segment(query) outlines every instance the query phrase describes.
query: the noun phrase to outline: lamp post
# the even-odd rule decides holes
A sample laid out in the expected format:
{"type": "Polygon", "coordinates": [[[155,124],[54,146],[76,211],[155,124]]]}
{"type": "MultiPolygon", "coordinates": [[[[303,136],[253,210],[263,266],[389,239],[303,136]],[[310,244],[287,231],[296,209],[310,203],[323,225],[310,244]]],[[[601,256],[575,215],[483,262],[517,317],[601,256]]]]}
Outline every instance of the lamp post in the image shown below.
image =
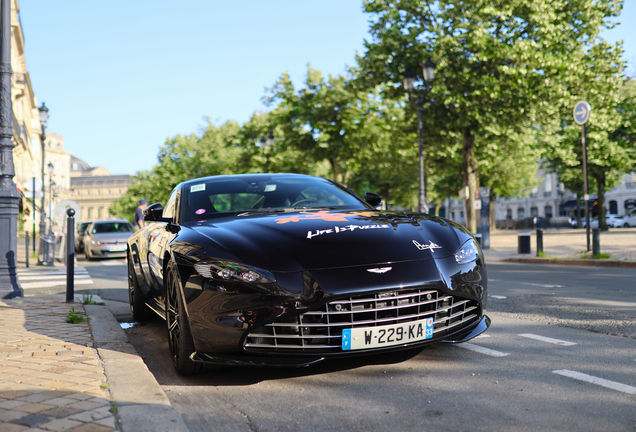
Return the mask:
{"type": "Polygon", "coordinates": [[[50,226],[51,220],[50,209],[52,202],[53,198],[52,191],[52,187],[53,183],[52,176],[54,170],[54,166],[50,161],[47,166],[48,171],[49,175],[49,224],[49,228],[48,235],[52,234],[52,227],[50,226]]]}
{"type": "Polygon", "coordinates": [[[0,298],[11,298],[23,296],[23,291],[18,281],[16,268],[17,256],[17,238],[19,203],[20,197],[13,179],[15,175],[15,168],[13,160],[13,149],[15,145],[12,140],[13,132],[12,121],[13,117],[11,91],[12,86],[11,47],[11,0],[0,0],[0,7],[0,298]]]}
{"type": "Polygon", "coordinates": [[[266,158],[266,162],[265,171],[267,174],[269,171],[270,155],[270,149],[274,147],[275,141],[275,139],[272,131],[271,133],[271,130],[267,138],[263,137],[261,137],[260,142],[260,146],[264,148],[266,158]]]}
{"type": "Polygon", "coordinates": [[[43,102],[42,105],[39,109],[39,113],[41,125],[41,130],[42,130],[40,138],[41,140],[41,175],[43,187],[41,205],[40,211],[41,215],[39,227],[40,236],[42,237],[46,230],[45,216],[44,212],[45,204],[44,184],[45,172],[45,143],[46,135],[45,131],[48,123],[48,114],[49,110],[43,102]]]}
{"type": "Polygon", "coordinates": [[[50,181],[50,191],[49,212],[49,235],[53,235],[52,214],[52,209],[54,198],[54,192],[56,189],[56,185],[55,181],[51,180],[50,181]]]}
{"type": "Polygon", "coordinates": [[[415,75],[411,69],[407,68],[404,75],[404,84],[409,96],[409,100],[416,103],[418,111],[418,129],[419,151],[419,185],[418,212],[422,213],[427,211],[426,192],[424,171],[423,148],[423,125],[422,121],[423,109],[423,105],[426,94],[433,85],[435,65],[429,57],[423,66],[422,64],[424,80],[427,84],[424,88],[416,89],[415,84],[416,79],[415,75]]]}

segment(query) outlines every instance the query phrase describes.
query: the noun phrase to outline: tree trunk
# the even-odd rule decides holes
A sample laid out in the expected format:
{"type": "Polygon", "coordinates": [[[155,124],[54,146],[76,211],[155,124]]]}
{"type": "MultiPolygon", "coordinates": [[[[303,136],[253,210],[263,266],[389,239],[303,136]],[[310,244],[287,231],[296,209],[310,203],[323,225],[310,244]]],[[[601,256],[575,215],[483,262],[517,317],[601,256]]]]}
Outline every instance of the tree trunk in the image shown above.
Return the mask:
{"type": "Polygon", "coordinates": [[[390,190],[388,186],[383,186],[382,188],[381,186],[380,193],[381,194],[384,204],[384,208],[388,210],[389,208],[388,199],[389,201],[389,192],[390,190]]]}
{"type": "Polygon", "coordinates": [[[329,160],[331,167],[332,175],[332,179],[334,182],[341,183],[341,172],[340,167],[336,158],[329,158],[329,160]]]}
{"type": "Polygon", "coordinates": [[[576,214],[577,224],[577,228],[581,228],[582,227],[581,218],[581,203],[579,195],[577,193],[576,198],[576,214]]]}
{"type": "Polygon", "coordinates": [[[479,187],[478,164],[475,154],[475,137],[470,129],[464,129],[463,134],[462,164],[464,179],[464,186],[469,186],[469,195],[466,201],[466,226],[471,233],[477,233],[477,219],[475,216],[474,206],[476,193],[479,187]]]}
{"type": "Polygon", "coordinates": [[[605,215],[605,199],[604,195],[605,177],[605,173],[601,172],[600,174],[594,176],[596,180],[597,184],[598,196],[597,209],[599,224],[599,228],[603,231],[607,231],[608,229],[606,222],[605,215]]]}

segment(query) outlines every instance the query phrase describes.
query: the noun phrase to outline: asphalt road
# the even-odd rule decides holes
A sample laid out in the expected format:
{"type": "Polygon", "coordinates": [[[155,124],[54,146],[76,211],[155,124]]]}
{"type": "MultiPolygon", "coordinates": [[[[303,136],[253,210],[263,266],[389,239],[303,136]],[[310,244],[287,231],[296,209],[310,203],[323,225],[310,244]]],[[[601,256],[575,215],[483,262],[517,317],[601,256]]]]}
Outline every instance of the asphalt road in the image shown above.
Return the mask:
{"type": "MultiPolygon", "coordinates": [[[[494,323],[485,335],[466,344],[453,345],[441,344],[421,350],[327,363],[304,369],[254,369],[242,368],[210,370],[199,376],[184,378],[173,371],[168,354],[165,325],[159,318],[127,329],[128,336],[192,432],[217,430],[230,431],[371,431],[400,430],[504,431],[517,430],[546,431],[617,431],[634,430],[636,423],[636,299],[635,270],[493,263],[489,265],[490,293],[488,312],[494,323]]],[[[121,322],[132,320],[126,302],[126,266],[122,263],[83,263],[94,283],[89,291],[102,297],[121,322]]]]}

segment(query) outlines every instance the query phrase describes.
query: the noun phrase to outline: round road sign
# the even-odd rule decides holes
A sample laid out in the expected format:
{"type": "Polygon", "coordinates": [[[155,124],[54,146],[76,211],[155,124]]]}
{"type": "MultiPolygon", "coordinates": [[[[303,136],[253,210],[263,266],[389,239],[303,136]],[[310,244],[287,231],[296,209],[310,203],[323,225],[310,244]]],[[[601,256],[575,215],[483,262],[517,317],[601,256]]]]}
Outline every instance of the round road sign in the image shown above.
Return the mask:
{"type": "Polygon", "coordinates": [[[586,123],[589,117],[591,109],[590,105],[585,100],[578,102],[575,106],[573,111],[574,119],[577,124],[582,125],[586,123]]]}

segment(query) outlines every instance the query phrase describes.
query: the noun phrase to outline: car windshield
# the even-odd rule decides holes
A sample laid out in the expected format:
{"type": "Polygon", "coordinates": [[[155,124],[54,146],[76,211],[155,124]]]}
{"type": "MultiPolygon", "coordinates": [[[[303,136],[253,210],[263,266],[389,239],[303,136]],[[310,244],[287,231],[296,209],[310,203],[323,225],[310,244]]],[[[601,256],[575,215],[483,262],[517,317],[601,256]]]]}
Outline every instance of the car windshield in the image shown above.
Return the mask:
{"type": "Polygon", "coordinates": [[[306,176],[239,176],[214,179],[201,179],[201,182],[189,182],[184,189],[184,207],[183,222],[201,220],[230,213],[284,211],[289,209],[316,208],[369,209],[363,202],[343,188],[325,179],[306,176]]]}
{"type": "Polygon", "coordinates": [[[101,223],[97,223],[93,225],[91,232],[95,234],[106,233],[118,233],[131,232],[133,231],[132,226],[129,222],[103,222],[101,223]]]}
{"type": "Polygon", "coordinates": [[[81,234],[84,234],[87,228],[90,224],[90,222],[84,222],[83,224],[82,222],[78,228],[78,232],[81,234]]]}

